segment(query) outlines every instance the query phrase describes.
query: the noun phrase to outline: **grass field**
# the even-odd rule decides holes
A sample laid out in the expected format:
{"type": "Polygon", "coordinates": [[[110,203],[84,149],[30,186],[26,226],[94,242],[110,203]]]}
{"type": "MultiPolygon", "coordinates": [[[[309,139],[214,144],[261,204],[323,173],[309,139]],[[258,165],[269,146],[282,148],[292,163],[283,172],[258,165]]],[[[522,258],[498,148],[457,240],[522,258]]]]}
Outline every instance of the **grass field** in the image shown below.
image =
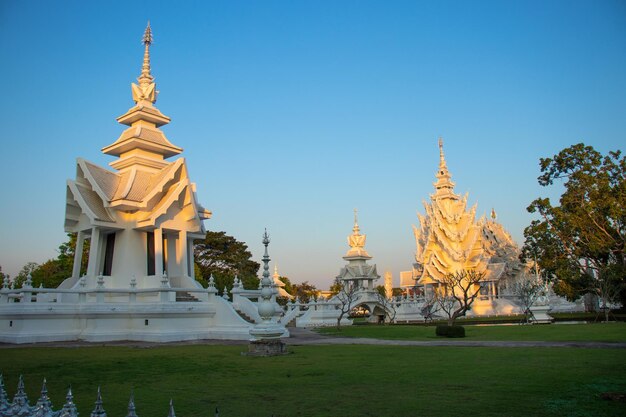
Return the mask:
{"type": "Polygon", "coordinates": [[[105,409],[110,417],[124,416],[129,392],[134,389],[138,415],[143,417],[166,416],[169,399],[173,398],[178,417],[212,416],[216,405],[220,407],[221,417],[248,416],[460,416],[624,416],[625,404],[601,399],[600,394],[607,391],[626,392],[626,363],[623,349],[406,347],[398,346],[290,346],[291,354],[280,357],[262,358],[241,356],[245,346],[188,345],[147,348],[118,347],[44,348],[22,348],[0,349],[0,370],[4,373],[8,394],[13,396],[20,372],[24,375],[31,404],[36,401],[42,378],[48,377],[50,395],[57,410],[63,405],[66,388],[71,384],[81,416],[88,416],[93,408],[97,386],[101,384],[105,409]]]}
{"type": "MultiPolygon", "coordinates": [[[[578,324],[528,325],[486,326],[465,326],[466,332],[466,340],[484,341],[488,340],[497,341],[507,340],[520,341],[589,341],[612,342],[626,342],[626,322],[611,322],[609,323],[578,324]]],[[[429,326],[395,325],[390,326],[378,325],[362,325],[358,326],[345,326],[338,330],[333,327],[319,329],[321,334],[349,337],[360,337],[398,340],[434,340],[438,339],[435,335],[435,327],[429,326]]]]}

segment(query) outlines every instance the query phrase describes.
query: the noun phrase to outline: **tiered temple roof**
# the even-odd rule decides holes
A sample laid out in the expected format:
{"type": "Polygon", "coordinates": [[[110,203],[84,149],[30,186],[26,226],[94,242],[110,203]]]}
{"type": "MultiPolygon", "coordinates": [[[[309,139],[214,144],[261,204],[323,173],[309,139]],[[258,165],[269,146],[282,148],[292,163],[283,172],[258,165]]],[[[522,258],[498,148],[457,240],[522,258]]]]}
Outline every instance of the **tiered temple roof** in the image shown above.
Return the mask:
{"type": "Polygon", "coordinates": [[[100,225],[113,224],[133,213],[136,226],[151,227],[155,225],[158,217],[166,213],[174,201],[179,201],[189,220],[195,222],[197,231],[204,232],[202,220],[210,218],[211,213],[198,204],[195,195],[195,185],[189,181],[184,157],[169,163],[166,159],[181,153],[183,149],[170,142],[159,128],[169,122],[170,118],[164,115],[154,106],[157,96],[156,86],[150,65],[150,46],[153,40],[149,23],[143,36],[144,54],[142,70],[137,84],[132,83],[132,95],[135,105],[116,120],[120,123],[129,126],[114,143],[102,148],[103,153],[119,158],[109,164],[118,171],[111,171],[78,157],[76,181],[68,181],[68,192],[65,229],[73,232],[79,221],[81,213],[86,215],[91,223],[100,225]]]}
{"type": "Polygon", "coordinates": [[[278,292],[277,296],[280,297],[284,297],[292,299],[294,297],[288,293],[284,288],[285,287],[285,283],[281,280],[280,279],[280,275],[278,272],[278,265],[276,264],[274,265],[273,282],[275,287],[278,292]]]}

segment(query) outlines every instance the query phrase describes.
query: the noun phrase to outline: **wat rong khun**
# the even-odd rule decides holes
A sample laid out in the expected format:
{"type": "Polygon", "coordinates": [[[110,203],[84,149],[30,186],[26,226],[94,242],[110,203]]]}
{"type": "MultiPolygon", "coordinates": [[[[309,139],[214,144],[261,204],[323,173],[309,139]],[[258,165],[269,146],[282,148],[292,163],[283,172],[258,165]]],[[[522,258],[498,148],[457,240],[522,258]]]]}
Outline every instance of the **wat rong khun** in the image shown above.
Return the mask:
{"type": "Polygon", "coordinates": [[[392,295],[391,274],[385,274],[383,292],[377,284],[381,277],[366,248],[366,235],[361,233],[356,214],[343,267],[334,281],[340,288],[304,302],[287,295],[277,273],[270,275],[267,231],[263,236],[263,274],[258,288],[245,288],[236,276],[231,290],[216,287],[212,276],[205,289],[194,277],[194,240],[205,238],[204,221],[212,216],[196,199],[195,185],[189,178],[185,158],[172,159],[184,151],[169,140],[160,128],[171,121],[155,106],[157,91],[150,63],[151,30],[148,25],[143,38],[144,52],[141,74],[131,89],[134,106],[116,119],[126,127],[117,140],[101,149],[104,154],[114,157],[110,170],[78,157],[76,164],[76,178],[66,182],[65,232],[77,234],[73,273],[56,288],[34,288],[30,276],[18,289],[5,277],[0,293],[0,343],[31,343],[61,341],[105,342],[122,340],[160,342],[207,339],[252,340],[251,354],[280,354],[285,347],[279,339],[289,337],[289,327],[307,327],[351,325],[353,311],[367,310],[371,321],[401,323],[419,322],[456,315],[471,316],[526,314],[535,322],[550,322],[549,312],[583,311],[583,302],[569,302],[555,295],[548,284],[518,259],[519,249],[492,212],[489,219],[476,219],[476,205],[467,207],[467,196],[456,195],[440,138],[435,187],[414,231],[416,246],[415,261],[410,271],[401,272],[402,295],[392,295]],[[89,239],[86,275],[81,275],[83,248],[89,239]],[[527,298],[519,290],[530,286],[536,290],[527,298]],[[456,285],[445,280],[457,276],[456,285]],[[470,302],[461,295],[471,293],[470,302]]]}

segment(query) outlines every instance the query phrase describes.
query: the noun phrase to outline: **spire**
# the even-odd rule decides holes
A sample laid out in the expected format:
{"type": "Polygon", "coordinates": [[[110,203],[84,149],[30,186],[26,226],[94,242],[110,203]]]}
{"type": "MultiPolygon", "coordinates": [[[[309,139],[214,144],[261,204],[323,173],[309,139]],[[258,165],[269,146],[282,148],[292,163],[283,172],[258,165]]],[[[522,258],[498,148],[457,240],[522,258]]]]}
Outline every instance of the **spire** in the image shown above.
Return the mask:
{"type": "Polygon", "coordinates": [[[348,258],[357,257],[361,258],[364,257],[368,259],[371,258],[367,252],[364,248],[366,241],[366,235],[362,235],[360,232],[360,228],[358,224],[357,210],[355,207],[354,212],[354,220],[353,233],[347,237],[350,248],[346,255],[345,254],[344,259],[348,258]]]}
{"type": "Polygon", "coordinates": [[[19,377],[17,391],[13,399],[12,407],[14,408],[18,405],[20,409],[24,407],[28,407],[28,399],[26,394],[24,384],[23,377],[21,374],[19,377]]]}
{"type": "Polygon", "coordinates": [[[140,75],[137,79],[138,83],[131,83],[132,100],[137,103],[124,114],[116,119],[119,123],[129,126],[114,143],[102,148],[102,153],[120,158],[110,163],[113,168],[120,170],[128,170],[137,166],[141,166],[149,171],[157,171],[169,164],[164,160],[179,154],[184,150],[169,141],[159,127],[170,123],[170,118],[162,114],[154,105],[157,99],[158,92],[151,72],[150,47],[154,41],[149,21],[141,41],[144,46],[143,64],[140,75]]]}
{"type": "Polygon", "coordinates": [[[133,84],[132,85],[133,100],[138,104],[142,104],[150,106],[156,102],[158,92],[156,90],[156,86],[154,82],[154,78],[151,74],[150,57],[150,52],[149,47],[154,42],[149,21],[142,38],[142,42],[144,45],[144,53],[142,69],[140,76],[138,78],[139,85],[133,84]]]}
{"type": "Polygon", "coordinates": [[[128,412],[126,417],[138,417],[136,413],[136,410],[134,402],[134,394],[131,390],[131,394],[128,405],[128,412]]]}
{"type": "Polygon", "coordinates": [[[148,83],[152,82],[154,78],[151,74],[150,59],[150,53],[149,48],[153,41],[152,33],[151,31],[150,22],[148,21],[144,34],[142,38],[142,42],[145,46],[142,70],[141,74],[138,80],[140,84],[144,83],[148,83]]]}
{"type": "Polygon", "coordinates": [[[265,250],[264,255],[262,260],[264,265],[263,268],[263,278],[269,280],[270,274],[269,270],[269,266],[270,258],[268,252],[268,246],[270,242],[269,236],[266,229],[265,230],[262,243],[265,247],[265,250]]]}
{"type": "Polygon", "coordinates": [[[98,387],[97,394],[97,398],[95,403],[95,407],[90,416],[91,417],[105,417],[107,416],[105,411],[103,408],[102,404],[103,404],[102,400],[100,387],[98,387]]]}
{"type": "Polygon", "coordinates": [[[0,415],[7,410],[8,410],[9,406],[9,401],[7,393],[4,386],[4,383],[2,374],[0,374],[0,415]]]}
{"type": "Polygon", "coordinates": [[[73,401],[73,396],[71,386],[70,386],[67,393],[66,397],[66,401],[63,407],[58,416],[61,417],[77,417],[78,415],[77,409],[75,404],[73,401]]]}
{"type": "Polygon", "coordinates": [[[451,175],[448,170],[443,149],[443,138],[439,137],[438,143],[439,143],[440,162],[438,171],[436,175],[437,181],[434,185],[436,190],[435,195],[432,197],[436,199],[443,198],[448,198],[456,200],[460,200],[460,197],[454,193],[454,189],[455,183],[451,181],[451,175]]]}
{"type": "Polygon", "coordinates": [[[491,218],[494,222],[497,218],[497,214],[494,208],[492,208],[491,213],[491,218]]]}
{"type": "Polygon", "coordinates": [[[444,153],[443,148],[443,138],[441,137],[439,137],[438,142],[439,146],[440,158],[440,162],[439,166],[440,170],[447,169],[444,153]]]}
{"type": "Polygon", "coordinates": [[[175,412],[173,404],[173,400],[171,399],[170,398],[169,409],[168,417],[176,417],[175,412]]]}
{"type": "Polygon", "coordinates": [[[52,404],[48,394],[46,380],[44,377],[40,396],[33,410],[36,411],[35,415],[40,416],[47,416],[51,414],[52,408],[52,404]]]}
{"type": "Polygon", "coordinates": [[[275,281],[280,277],[280,276],[278,272],[278,266],[276,262],[274,266],[274,270],[273,277],[275,281]]]}

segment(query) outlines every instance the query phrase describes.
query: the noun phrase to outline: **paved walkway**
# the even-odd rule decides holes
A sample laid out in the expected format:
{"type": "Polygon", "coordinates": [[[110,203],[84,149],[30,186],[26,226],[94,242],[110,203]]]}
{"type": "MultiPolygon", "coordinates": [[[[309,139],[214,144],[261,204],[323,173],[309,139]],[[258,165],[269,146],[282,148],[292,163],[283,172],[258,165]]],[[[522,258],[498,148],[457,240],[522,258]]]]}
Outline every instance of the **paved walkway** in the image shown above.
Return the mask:
{"type": "MultiPolygon", "coordinates": [[[[403,340],[390,340],[367,338],[355,338],[326,336],[308,329],[289,327],[291,337],[283,340],[289,346],[316,345],[361,345],[416,346],[489,347],[502,347],[506,348],[521,347],[556,347],[579,348],[622,349],[626,349],[626,343],[620,342],[597,342],[591,341],[569,342],[537,341],[487,341],[453,340],[448,339],[423,341],[403,340]]],[[[56,347],[73,348],[101,346],[119,346],[149,348],[164,346],[195,345],[247,345],[249,341],[223,340],[193,340],[189,341],[162,343],[131,341],[107,342],[86,342],[82,341],[66,342],[51,342],[32,344],[14,344],[0,343],[0,349],[35,347],[56,347]]]]}

